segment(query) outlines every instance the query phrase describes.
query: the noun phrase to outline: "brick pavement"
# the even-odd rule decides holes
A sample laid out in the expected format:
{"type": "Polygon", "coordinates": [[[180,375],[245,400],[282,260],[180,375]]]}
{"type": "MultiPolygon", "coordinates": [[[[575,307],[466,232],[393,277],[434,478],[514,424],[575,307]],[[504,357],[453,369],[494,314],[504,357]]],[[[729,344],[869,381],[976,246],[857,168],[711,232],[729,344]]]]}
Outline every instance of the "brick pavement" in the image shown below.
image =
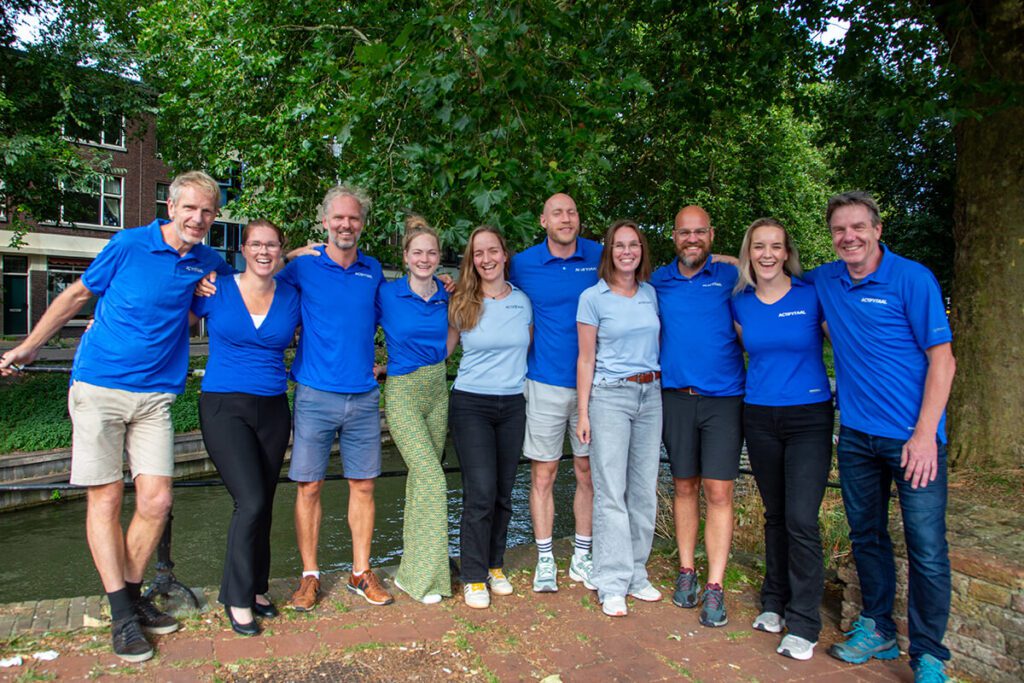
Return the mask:
{"type": "MultiPolygon", "coordinates": [[[[142,665],[126,666],[109,651],[109,630],[100,627],[65,634],[72,612],[98,617],[100,600],[54,601],[0,607],[0,628],[13,628],[20,634],[0,647],[0,658],[19,651],[30,660],[31,652],[51,648],[61,653],[57,660],[0,670],[0,680],[68,680],[107,679],[169,681],[250,680],[481,680],[514,681],[542,680],[556,674],[563,682],[692,680],[707,681],[912,681],[906,659],[850,667],[827,656],[823,649],[840,636],[833,622],[827,624],[819,651],[809,663],[786,659],[773,652],[779,636],[752,631],[749,625],[757,610],[754,572],[739,576],[727,595],[730,625],[716,630],[699,626],[696,611],[678,609],[667,599],[674,576],[670,560],[663,557],[652,560],[652,579],[667,594],[663,602],[650,604],[631,601],[629,617],[612,620],[601,613],[595,594],[559,575],[561,590],[554,594],[532,594],[529,569],[510,572],[517,593],[494,600],[491,610],[469,610],[459,598],[428,607],[399,594],[393,606],[375,608],[343,589],[338,577],[325,577],[325,596],[317,611],[309,615],[291,613],[264,622],[265,634],[253,639],[233,635],[219,609],[208,609],[184,618],[182,631],[158,639],[156,658],[142,665]]],[[[274,580],[271,593],[279,605],[285,601],[294,581],[274,580]]],[[[519,565],[533,558],[527,550],[519,565]]]]}

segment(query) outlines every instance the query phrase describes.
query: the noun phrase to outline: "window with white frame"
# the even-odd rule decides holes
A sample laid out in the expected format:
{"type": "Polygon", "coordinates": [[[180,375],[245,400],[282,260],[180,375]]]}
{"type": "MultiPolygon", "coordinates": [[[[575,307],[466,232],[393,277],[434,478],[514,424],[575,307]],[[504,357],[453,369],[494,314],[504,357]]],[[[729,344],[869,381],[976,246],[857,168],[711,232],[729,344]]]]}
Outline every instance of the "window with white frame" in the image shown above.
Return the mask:
{"type": "MultiPolygon", "coordinates": [[[[85,259],[60,258],[50,257],[47,261],[47,307],[69,286],[79,279],[91,262],[85,259]]],[[[96,297],[92,297],[71,320],[78,321],[88,321],[93,315],[96,297]]]]}
{"type": "Polygon", "coordinates": [[[102,114],[98,112],[93,112],[77,116],[78,120],[70,118],[65,123],[65,137],[80,143],[120,149],[125,149],[124,141],[124,117],[118,114],[102,114]]]}
{"type": "Polygon", "coordinates": [[[123,228],[123,179],[115,176],[105,176],[98,181],[97,192],[66,192],[61,210],[61,221],[65,223],[100,226],[107,228],[123,228]]]}
{"type": "Polygon", "coordinates": [[[156,209],[155,216],[159,219],[169,220],[168,204],[170,183],[156,183],[156,209]]]}

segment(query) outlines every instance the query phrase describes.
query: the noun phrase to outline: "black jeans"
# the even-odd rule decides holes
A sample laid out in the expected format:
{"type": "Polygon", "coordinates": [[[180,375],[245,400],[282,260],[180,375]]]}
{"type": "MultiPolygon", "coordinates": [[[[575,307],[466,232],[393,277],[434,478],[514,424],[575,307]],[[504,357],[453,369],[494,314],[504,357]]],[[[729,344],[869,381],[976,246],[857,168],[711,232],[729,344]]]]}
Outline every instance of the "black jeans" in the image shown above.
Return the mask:
{"type": "Polygon", "coordinates": [[[765,507],[765,546],[766,570],[761,592],[762,609],[783,615],[790,633],[816,643],[821,629],[820,606],[823,593],[823,557],[818,520],[819,512],[831,464],[834,409],[830,400],[821,403],[780,407],[761,406],[748,404],[744,406],[744,429],[750,463],[765,507]]]}
{"type": "Polygon", "coordinates": [[[287,399],[284,394],[268,397],[242,393],[202,392],[199,402],[200,421],[205,447],[234,501],[234,509],[228,530],[226,554],[219,599],[225,606],[252,607],[256,594],[267,592],[270,567],[270,536],[273,500],[291,428],[291,420],[287,399]]]}
{"type": "Polygon", "coordinates": [[[489,568],[502,568],[507,539],[507,530],[512,514],[512,493],[525,432],[525,400],[523,395],[482,395],[453,389],[450,396],[449,423],[453,441],[462,470],[463,492],[463,509],[460,530],[461,578],[464,583],[477,583],[486,581],[489,568]]]}

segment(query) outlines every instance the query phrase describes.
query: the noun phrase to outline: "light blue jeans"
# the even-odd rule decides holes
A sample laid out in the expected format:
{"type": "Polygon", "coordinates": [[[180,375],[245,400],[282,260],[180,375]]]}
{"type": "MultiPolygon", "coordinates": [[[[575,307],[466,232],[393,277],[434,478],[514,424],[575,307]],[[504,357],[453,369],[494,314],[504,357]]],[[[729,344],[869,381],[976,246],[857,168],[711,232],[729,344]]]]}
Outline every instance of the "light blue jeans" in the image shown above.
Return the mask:
{"type": "Polygon", "coordinates": [[[657,484],[662,426],[662,403],[660,381],[643,384],[622,380],[616,382],[597,384],[592,389],[589,406],[591,429],[590,460],[594,494],[593,527],[593,549],[594,569],[591,580],[597,588],[599,601],[641,590],[649,584],[646,565],[652,545],[657,506],[657,484]]]}

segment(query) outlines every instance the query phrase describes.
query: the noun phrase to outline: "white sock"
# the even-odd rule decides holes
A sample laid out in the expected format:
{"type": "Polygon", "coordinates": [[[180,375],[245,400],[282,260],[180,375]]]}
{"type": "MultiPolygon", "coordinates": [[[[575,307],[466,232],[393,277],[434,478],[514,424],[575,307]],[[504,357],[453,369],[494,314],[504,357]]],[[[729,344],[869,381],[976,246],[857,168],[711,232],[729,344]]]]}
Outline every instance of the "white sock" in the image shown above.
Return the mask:
{"type": "Polygon", "coordinates": [[[307,576],[312,576],[319,581],[320,579],[320,570],[313,570],[311,571],[303,571],[302,578],[304,578],[307,576]]]}
{"type": "Polygon", "coordinates": [[[592,536],[584,536],[576,533],[575,538],[574,555],[578,558],[592,551],[592,536]]]}
{"type": "Polygon", "coordinates": [[[553,559],[553,541],[551,537],[544,539],[536,539],[536,543],[538,551],[538,558],[548,558],[553,559]]]}

